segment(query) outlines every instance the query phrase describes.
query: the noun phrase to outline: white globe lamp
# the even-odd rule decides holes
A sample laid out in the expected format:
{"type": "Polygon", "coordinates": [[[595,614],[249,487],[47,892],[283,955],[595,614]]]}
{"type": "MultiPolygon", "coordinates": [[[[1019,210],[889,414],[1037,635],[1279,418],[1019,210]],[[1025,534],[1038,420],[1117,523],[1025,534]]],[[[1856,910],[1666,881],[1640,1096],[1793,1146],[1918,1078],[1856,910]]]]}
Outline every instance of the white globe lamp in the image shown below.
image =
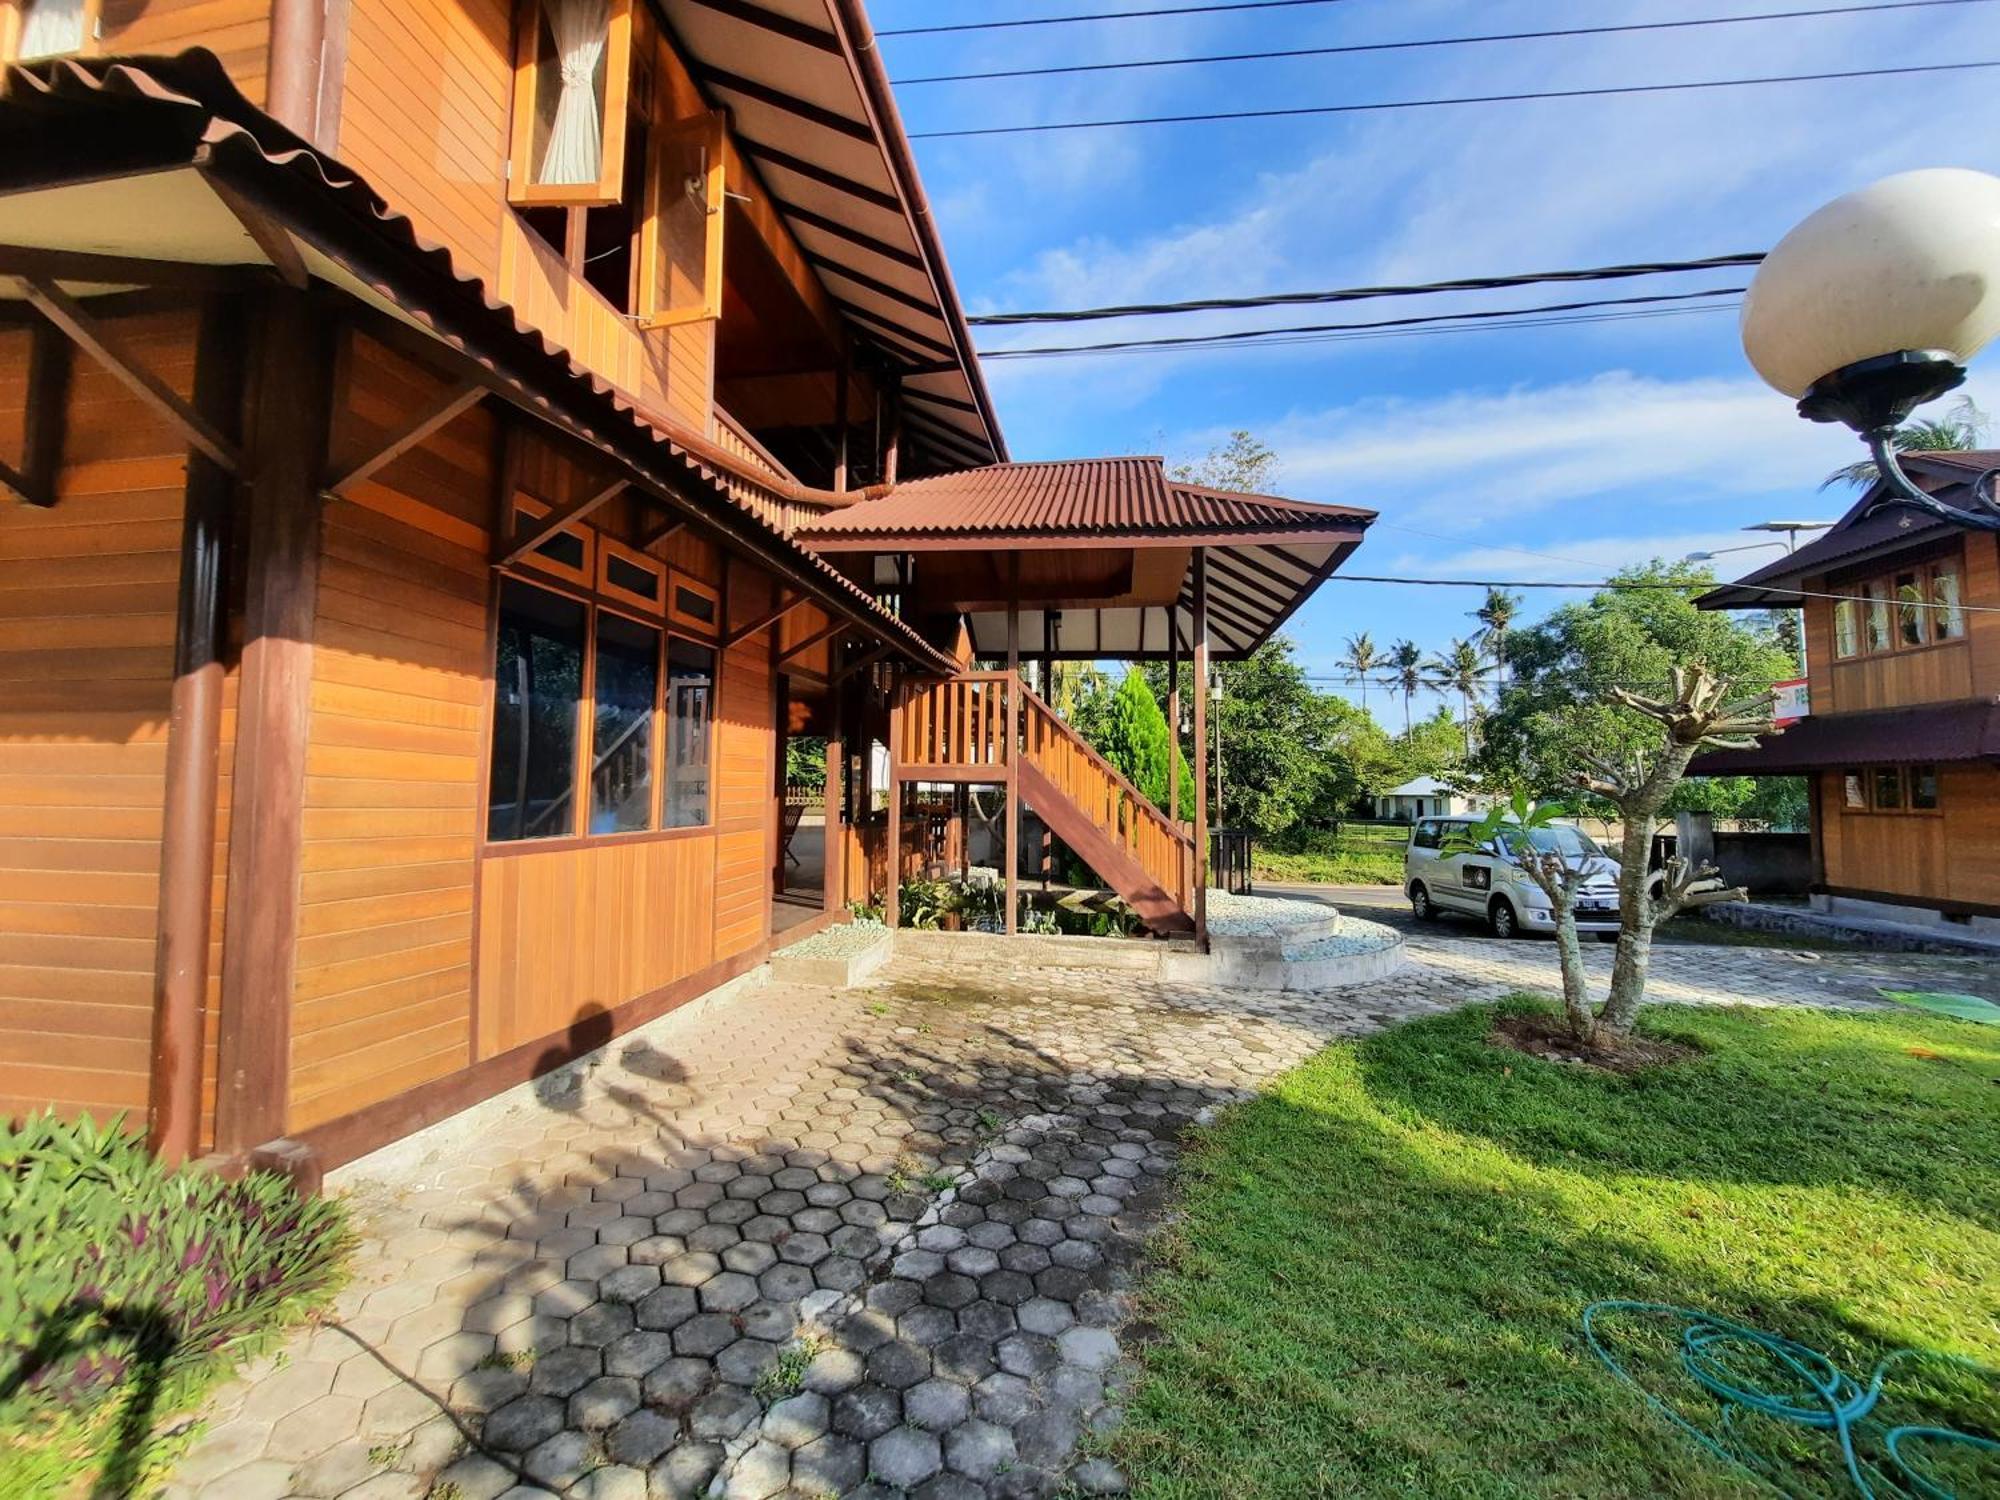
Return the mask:
{"type": "Polygon", "coordinates": [[[1741,331],[1745,354],[1764,381],[1797,400],[1800,414],[1815,421],[1844,423],[1862,436],[1897,499],[1933,510],[1943,508],[1911,483],[1897,465],[1891,436],[1912,410],[1962,384],[1968,362],[2000,334],[2000,178],[1964,168],[1910,171],[1881,180],[1826,204],[1790,231],[1764,259],[1742,304],[1741,331]]]}

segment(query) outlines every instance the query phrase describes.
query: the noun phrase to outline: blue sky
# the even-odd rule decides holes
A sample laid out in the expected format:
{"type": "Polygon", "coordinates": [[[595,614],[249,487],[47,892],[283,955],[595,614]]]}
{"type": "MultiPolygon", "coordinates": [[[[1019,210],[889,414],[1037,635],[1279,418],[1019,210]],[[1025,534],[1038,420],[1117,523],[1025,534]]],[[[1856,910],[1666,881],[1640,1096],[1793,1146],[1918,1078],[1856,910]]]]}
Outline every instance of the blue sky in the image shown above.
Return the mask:
{"type": "MultiPolygon", "coordinates": [[[[961,294],[972,312],[1251,294],[1761,251],[1824,200],[1892,171],[1945,164],[2000,172],[2000,71],[1675,94],[1447,108],[1341,117],[1070,132],[915,143],[961,294]]],[[[1732,311],[1652,320],[1250,350],[989,362],[987,372],[1016,458],[1152,451],[1191,458],[1244,427],[1279,451],[1281,494],[1378,508],[1382,519],[1348,571],[1534,579],[1593,578],[1626,563],[1751,541],[1737,528],[1766,518],[1830,518],[1846,500],[1814,492],[1820,475],[1859,454],[1851,436],[1804,422],[1744,364],[1732,311]]],[[[2000,58],[2000,3],[1638,34],[897,89],[911,133],[973,125],[1662,82],[2000,58]]],[[[1343,0],[1246,12],[882,40],[891,76],[1805,9],[1830,0],[1343,0]]],[[[1288,627],[1311,671],[1332,674],[1345,638],[1359,629],[1436,649],[1469,630],[1477,592],[1330,583],[1288,627]]],[[[1510,293],[982,333],[984,348],[1570,300],[1560,288],[1510,293]]],[[[1138,0],[874,0],[877,28],[1141,7],[1138,0]]],[[[1597,296],[1742,284],[1725,273],[1612,285],[1597,296]]],[[[1969,389],[1990,411],[2000,406],[2000,362],[1989,361],[1969,389]]],[[[1530,619],[1564,599],[1547,589],[1527,594],[1530,619]]],[[[1728,558],[1744,572],[1775,553],[1728,558]]]]}

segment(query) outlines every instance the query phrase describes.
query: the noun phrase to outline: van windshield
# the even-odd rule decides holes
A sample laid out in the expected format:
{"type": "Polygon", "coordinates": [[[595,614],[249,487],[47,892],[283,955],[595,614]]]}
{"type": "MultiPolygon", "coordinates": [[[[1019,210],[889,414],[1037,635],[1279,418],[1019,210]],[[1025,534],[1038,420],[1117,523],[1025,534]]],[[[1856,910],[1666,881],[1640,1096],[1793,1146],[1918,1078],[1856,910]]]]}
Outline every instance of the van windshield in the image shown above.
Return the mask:
{"type": "Polygon", "coordinates": [[[1585,860],[1602,855],[1602,850],[1595,842],[1575,828],[1564,824],[1524,831],[1518,828],[1503,828],[1499,834],[1509,852],[1518,855],[1524,842],[1542,853],[1558,853],[1568,860],[1585,860]]]}

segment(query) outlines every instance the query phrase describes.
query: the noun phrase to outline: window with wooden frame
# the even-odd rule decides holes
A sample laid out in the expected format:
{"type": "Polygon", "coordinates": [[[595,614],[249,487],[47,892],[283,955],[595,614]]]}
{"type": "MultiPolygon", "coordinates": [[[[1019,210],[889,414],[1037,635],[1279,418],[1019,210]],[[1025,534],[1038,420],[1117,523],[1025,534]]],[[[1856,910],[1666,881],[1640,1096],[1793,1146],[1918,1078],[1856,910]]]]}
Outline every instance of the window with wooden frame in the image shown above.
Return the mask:
{"type": "Polygon", "coordinates": [[[600,537],[598,541],[599,563],[598,589],[609,597],[622,600],[653,614],[663,613],[667,607],[668,571],[664,562],[608,537],[600,537]]]}
{"type": "MultiPolygon", "coordinates": [[[[594,557],[598,536],[589,528],[579,523],[563,527],[519,560],[523,565],[533,567],[587,588],[596,584],[594,557]]],[[[511,537],[518,538],[526,534],[551,513],[550,505],[523,494],[516,494],[513,503],[511,537]]]]}
{"type": "Polygon", "coordinates": [[[1940,779],[1935,764],[1883,765],[1864,768],[1849,768],[1842,773],[1842,811],[1854,814],[1911,814],[1934,815],[1941,813],[1940,779]]]}
{"type": "Polygon", "coordinates": [[[677,624],[697,633],[713,636],[718,632],[720,616],[720,598],[717,590],[686,575],[676,572],[671,576],[669,617],[677,624]]]}
{"type": "Polygon", "coordinates": [[[640,254],[642,293],[637,311],[639,326],[647,330],[718,319],[722,311],[724,224],[726,216],[725,116],[718,110],[669,123],[654,133],[646,176],[647,198],[640,254]]]}
{"type": "Polygon", "coordinates": [[[25,62],[92,51],[100,33],[102,0],[0,0],[0,61],[25,62]]]}
{"type": "Polygon", "coordinates": [[[625,136],[633,68],[632,0],[522,0],[517,9],[515,70],[508,196],[518,206],[586,207],[616,203],[625,192],[626,164],[625,136]]]}
{"type": "Polygon", "coordinates": [[[1956,559],[1903,566],[1888,575],[1837,586],[1843,596],[1834,605],[1833,630],[1834,655],[1840,659],[1913,650],[1964,639],[1966,629],[1961,566],[1956,559]]]}

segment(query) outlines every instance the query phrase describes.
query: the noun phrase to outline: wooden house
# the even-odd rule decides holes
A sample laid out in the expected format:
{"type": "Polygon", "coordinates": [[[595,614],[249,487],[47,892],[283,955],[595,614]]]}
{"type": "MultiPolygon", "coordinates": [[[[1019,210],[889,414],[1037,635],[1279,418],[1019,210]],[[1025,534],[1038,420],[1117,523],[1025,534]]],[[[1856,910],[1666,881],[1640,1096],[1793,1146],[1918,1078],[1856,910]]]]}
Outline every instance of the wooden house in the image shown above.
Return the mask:
{"type": "Polygon", "coordinates": [[[1886,486],[1874,485],[1835,526],[1788,556],[1698,600],[1704,608],[1803,608],[1810,714],[1751,750],[1712,753],[1696,759],[1695,774],[1786,774],[1806,777],[1810,796],[1814,903],[1819,909],[1895,920],[1951,923],[2000,932],[2000,534],[1974,520],[2000,516],[1975,496],[1975,487],[2000,464],[2000,451],[1916,453],[1903,460],[1915,482],[1965,525],[1893,501],[1886,486]]]}
{"type": "Polygon", "coordinates": [[[1236,655],[1254,649],[1360,540],[1370,513],[1170,484],[1157,460],[1012,465],[859,0],[0,0],[0,981],[0,1104],[143,1117],[165,1153],[335,1164],[565,1061],[764,961],[776,946],[895,893],[919,841],[904,815],[908,788],[989,784],[1034,807],[1163,931],[1201,929],[1203,810],[1153,809],[1024,688],[1022,657],[1236,655]],[[794,735],[828,739],[824,852],[808,879],[792,861],[779,767],[794,735]],[[873,745],[888,746],[888,787],[869,786],[873,745]]]}

